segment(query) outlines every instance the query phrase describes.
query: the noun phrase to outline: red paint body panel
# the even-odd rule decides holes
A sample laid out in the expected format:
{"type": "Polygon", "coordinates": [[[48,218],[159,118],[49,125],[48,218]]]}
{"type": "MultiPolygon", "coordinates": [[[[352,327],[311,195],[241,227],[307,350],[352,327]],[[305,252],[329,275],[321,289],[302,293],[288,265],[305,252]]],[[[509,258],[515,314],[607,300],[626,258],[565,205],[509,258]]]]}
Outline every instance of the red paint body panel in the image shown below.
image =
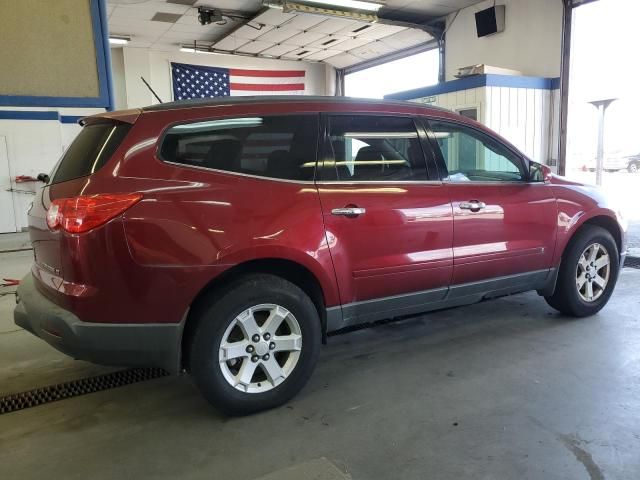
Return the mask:
{"type": "Polygon", "coordinates": [[[53,301],[75,313],[81,320],[102,323],[179,323],[196,297],[211,281],[230,268],[257,259],[286,259],[305,267],[319,281],[327,307],[431,289],[503,275],[557,267],[564,248],[577,227],[598,214],[617,220],[615,211],[594,190],[554,178],[550,184],[528,184],[493,187],[485,185],[452,185],[440,182],[396,184],[319,184],[257,178],[164,163],[157,156],[158,141],[165,129],[177,122],[235,116],[313,112],[371,112],[434,116],[472,124],[494,136],[489,130],[457,115],[410,104],[332,102],[328,101],[270,101],[104,114],[98,117],[133,123],[133,127],[106,165],[92,175],[44,188],[29,213],[31,233],[36,259],[33,271],[39,289],[53,301]],[[48,230],[44,218],[51,199],[111,192],[142,192],[143,199],[123,214],[91,232],[76,234],[48,230]],[[330,210],[351,204],[365,207],[368,213],[360,218],[334,217],[330,210]],[[456,204],[473,199],[484,201],[488,207],[482,214],[463,214],[456,204]]]}
{"type": "Polygon", "coordinates": [[[504,276],[549,268],[553,257],[557,231],[556,224],[557,210],[552,186],[543,183],[501,184],[475,184],[469,182],[455,184],[451,183],[449,187],[454,215],[454,267],[453,284],[457,284],[483,280],[498,276],[504,276]],[[459,204],[471,200],[476,200],[486,203],[486,208],[478,212],[472,212],[460,209],[459,204]]]}
{"type": "Polygon", "coordinates": [[[620,253],[626,252],[627,246],[626,232],[627,223],[616,208],[597,187],[584,185],[576,182],[572,182],[561,177],[553,176],[550,183],[557,201],[558,211],[557,223],[558,233],[555,252],[552,263],[557,266],[560,262],[562,253],[573,235],[584,223],[596,217],[605,217],[620,227],[621,237],[621,246],[620,253]]]}
{"type": "Polygon", "coordinates": [[[349,185],[332,183],[319,185],[327,237],[333,256],[340,294],[341,303],[346,304],[354,302],[448,286],[452,275],[453,259],[451,246],[453,239],[453,218],[446,188],[441,185],[424,185],[409,183],[377,185],[373,182],[349,185]],[[330,210],[349,205],[366,208],[366,215],[354,218],[332,215],[330,210]]]}

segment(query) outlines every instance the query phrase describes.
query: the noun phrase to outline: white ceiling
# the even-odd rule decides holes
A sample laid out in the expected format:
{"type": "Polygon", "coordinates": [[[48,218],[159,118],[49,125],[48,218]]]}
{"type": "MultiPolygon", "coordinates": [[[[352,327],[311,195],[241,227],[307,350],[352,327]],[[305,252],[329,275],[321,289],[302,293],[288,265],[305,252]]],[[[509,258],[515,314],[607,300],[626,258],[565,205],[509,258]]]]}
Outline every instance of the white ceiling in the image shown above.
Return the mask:
{"type": "MultiPolygon", "coordinates": [[[[173,51],[181,45],[195,42],[224,51],[269,56],[287,59],[310,61],[323,61],[338,68],[342,68],[429,41],[432,37],[421,30],[382,24],[369,24],[352,20],[311,14],[288,14],[276,9],[269,9],[249,23],[255,26],[264,25],[259,30],[247,25],[239,27],[241,21],[228,19],[225,25],[212,24],[203,26],[198,23],[196,8],[201,5],[226,10],[244,11],[251,16],[263,9],[261,0],[221,0],[197,1],[190,5],[191,0],[106,0],[110,34],[132,36],[128,46],[173,51]],[[152,20],[157,13],[173,14],[164,21],[152,20]]],[[[444,15],[478,2],[478,0],[388,0],[384,11],[394,16],[421,16],[425,18],[444,15]]]]}

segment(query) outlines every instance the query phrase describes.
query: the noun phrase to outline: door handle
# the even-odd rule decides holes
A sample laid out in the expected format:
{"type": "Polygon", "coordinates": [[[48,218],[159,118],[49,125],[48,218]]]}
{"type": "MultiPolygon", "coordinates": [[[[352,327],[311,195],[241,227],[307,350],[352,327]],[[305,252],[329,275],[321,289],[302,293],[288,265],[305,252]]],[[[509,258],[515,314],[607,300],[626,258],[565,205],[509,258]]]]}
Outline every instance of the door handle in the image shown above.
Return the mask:
{"type": "Polygon", "coordinates": [[[331,211],[332,215],[340,216],[355,217],[366,213],[366,209],[359,207],[345,207],[343,208],[336,208],[331,211]]]}
{"type": "Polygon", "coordinates": [[[459,204],[459,208],[465,210],[469,210],[473,212],[477,212],[485,208],[486,208],[486,204],[483,202],[476,200],[471,200],[467,202],[460,202],[459,204]]]}

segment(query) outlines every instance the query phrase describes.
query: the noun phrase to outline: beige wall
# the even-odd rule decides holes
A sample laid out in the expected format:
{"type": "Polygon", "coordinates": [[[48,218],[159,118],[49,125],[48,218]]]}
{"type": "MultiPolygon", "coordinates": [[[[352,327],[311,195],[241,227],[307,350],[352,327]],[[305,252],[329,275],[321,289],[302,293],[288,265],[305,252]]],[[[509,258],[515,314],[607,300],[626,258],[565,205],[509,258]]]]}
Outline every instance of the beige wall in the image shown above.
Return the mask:
{"type": "Polygon", "coordinates": [[[0,95],[82,97],[97,97],[99,93],[95,46],[94,42],[89,0],[0,0],[0,95]]]}
{"type": "Polygon", "coordinates": [[[556,77],[560,75],[563,9],[561,0],[498,0],[497,5],[505,4],[505,31],[481,39],[476,36],[475,12],[493,6],[493,0],[488,0],[461,10],[454,21],[454,14],[448,17],[449,30],[446,35],[446,80],[453,80],[458,68],[481,63],[520,71],[523,75],[549,77],[556,77]]]}

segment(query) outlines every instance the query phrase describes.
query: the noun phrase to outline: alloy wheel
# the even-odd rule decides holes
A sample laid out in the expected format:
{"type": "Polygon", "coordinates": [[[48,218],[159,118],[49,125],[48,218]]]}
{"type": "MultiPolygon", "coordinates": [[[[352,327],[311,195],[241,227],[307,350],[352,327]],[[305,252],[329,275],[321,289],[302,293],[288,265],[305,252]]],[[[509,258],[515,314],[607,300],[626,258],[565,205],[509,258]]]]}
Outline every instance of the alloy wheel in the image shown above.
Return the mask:
{"type": "Polygon", "coordinates": [[[276,387],[289,377],[297,365],[302,345],[302,334],[300,326],[294,315],[282,306],[274,304],[260,304],[249,308],[237,315],[224,332],[219,349],[219,364],[224,377],[231,386],[240,391],[247,393],[263,393],[276,387]]]}
{"type": "Polygon", "coordinates": [[[608,252],[604,246],[598,243],[593,243],[585,248],[579,258],[576,270],[576,288],[581,299],[586,302],[594,302],[603,294],[609,281],[610,273],[611,270],[610,265],[611,261],[608,252]]]}

